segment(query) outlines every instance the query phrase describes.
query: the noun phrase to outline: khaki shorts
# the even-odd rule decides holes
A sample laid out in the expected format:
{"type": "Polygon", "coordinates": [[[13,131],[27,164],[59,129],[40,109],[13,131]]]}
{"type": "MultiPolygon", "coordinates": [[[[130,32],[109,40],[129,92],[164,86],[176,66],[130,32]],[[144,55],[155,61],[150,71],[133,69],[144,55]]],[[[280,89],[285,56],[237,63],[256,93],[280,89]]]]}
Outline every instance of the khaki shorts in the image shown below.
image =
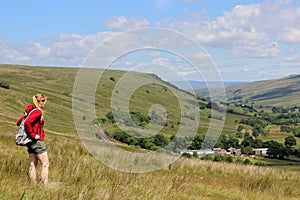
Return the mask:
{"type": "Polygon", "coordinates": [[[34,143],[27,146],[28,148],[28,153],[31,154],[41,154],[45,152],[46,152],[46,146],[44,142],[42,141],[38,141],[34,143]]]}

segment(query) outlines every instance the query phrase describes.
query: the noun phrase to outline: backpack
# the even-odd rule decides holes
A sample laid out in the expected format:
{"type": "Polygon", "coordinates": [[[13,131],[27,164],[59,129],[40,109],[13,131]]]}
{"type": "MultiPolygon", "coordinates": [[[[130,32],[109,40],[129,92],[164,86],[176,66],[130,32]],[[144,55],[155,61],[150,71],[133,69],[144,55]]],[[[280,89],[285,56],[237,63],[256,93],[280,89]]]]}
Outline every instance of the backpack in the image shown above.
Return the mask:
{"type": "Polygon", "coordinates": [[[24,125],[26,120],[30,115],[33,111],[37,110],[38,109],[34,109],[30,111],[28,115],[25,115],[19,127],[18,132],[15,136],[15,141],[16,145],[23,146],[25,146],[32,142],[33,140],[26,132],[25,126],[24,125]]]}

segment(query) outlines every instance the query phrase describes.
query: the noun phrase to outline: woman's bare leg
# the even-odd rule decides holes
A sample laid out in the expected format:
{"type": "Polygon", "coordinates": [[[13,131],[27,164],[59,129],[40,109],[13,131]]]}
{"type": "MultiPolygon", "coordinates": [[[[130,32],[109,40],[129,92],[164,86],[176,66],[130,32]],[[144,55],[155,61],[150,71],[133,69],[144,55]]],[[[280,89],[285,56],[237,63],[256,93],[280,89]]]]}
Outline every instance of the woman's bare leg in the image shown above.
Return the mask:
{"type": "Polygon", "coordinates": [[[29,168],[29,177],[31,181],[31,182],[36,183],[36,170],[38,162],[38,159],[35,154],[29,154],[30,165],[29,168]]]}
{"type": "Polygon", "coordinates": [[[40,154],[36,154],[36,155],[38,159],[41,163],[41,168],[42,166],[41,173],[41,180],[43,184],[44,182],[45,187],[48,183],[48,174],[49,164],[47,152],[40,154]]]}

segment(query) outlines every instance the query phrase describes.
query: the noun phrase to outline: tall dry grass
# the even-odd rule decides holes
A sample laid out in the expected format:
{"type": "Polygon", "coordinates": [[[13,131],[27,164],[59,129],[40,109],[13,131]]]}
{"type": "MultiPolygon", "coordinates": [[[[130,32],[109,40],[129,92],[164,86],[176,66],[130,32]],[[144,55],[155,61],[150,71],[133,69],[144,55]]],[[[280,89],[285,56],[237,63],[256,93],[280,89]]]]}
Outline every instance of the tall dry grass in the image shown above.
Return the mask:
{"type": "Polygon", "coordinates": [[[262,167],[241,165],[237,164],[221,163],[191,159],[181,158],[168,167],[153,172],[145,173],[127,173],[112,169],[104,165],[89,154],[78,140],[62,138],[51,136],[46,143],[48,148],[50,163],[50,173],[49,177],[50,183],[47,189],[40,185],[32,185],[28,180],[27,175],[28,161],[26,148],[18,147],[8,148],[8,146],[12,147],[11,140],[7,137],[1,137],[0,164],[0,199],[92,199],[105,199],[109,200],[130,199],[207,199],[300,199],[300,193],[299,189],[300,183],[300,177],[299,173],[262,167]]]}

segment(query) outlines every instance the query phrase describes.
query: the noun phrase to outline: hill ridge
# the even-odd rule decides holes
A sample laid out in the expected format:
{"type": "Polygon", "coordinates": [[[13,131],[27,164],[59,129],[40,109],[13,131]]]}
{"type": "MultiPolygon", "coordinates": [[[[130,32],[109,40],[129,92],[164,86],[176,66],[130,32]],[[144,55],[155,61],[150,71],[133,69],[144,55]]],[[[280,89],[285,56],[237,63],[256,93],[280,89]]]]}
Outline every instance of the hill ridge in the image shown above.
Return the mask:
{"type": "Polygon", "coordinates": [[[300,93],[300,75],[292,75],[285,77],[276,79],[255,81],[254,82],[246,83],[240,85],[230,86],[225,88],[228,101],[231,102],[250,103],[254,104],[258,106],[260,105],[267,106],[285,106],[289,107],[299,105],[298,97],[300,93]]]}

